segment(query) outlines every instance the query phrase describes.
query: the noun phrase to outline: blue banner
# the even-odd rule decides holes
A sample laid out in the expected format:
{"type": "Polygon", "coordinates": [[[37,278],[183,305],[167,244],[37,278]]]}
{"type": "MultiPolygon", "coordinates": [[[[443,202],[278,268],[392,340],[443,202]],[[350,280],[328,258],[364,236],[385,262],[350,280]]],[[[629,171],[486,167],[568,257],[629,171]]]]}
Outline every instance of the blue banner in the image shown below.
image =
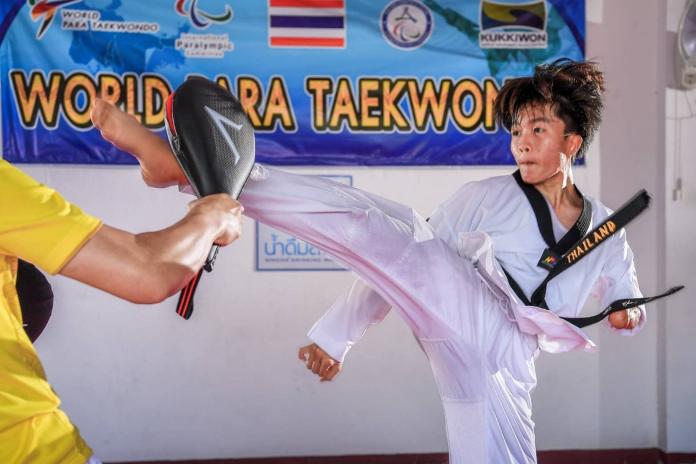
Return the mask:
{"type": "Polygon", "coordinates": [[[164,101],[189,75],[212,78],[239,97],[256,130],[258,161],[279,165],[489,165],[514,164],[509,149],[509,135],[494,123],[493,101],[505,79],[530,74],[536,64],[562,57],[583,59],[585,36],[584,0],[264,0],[3,0],[0,4],[0,93],[2,113],[2,156],[11,162],[132,164],[132,158],[109,145],[92,126],[88,113],[96,96],[111,100],[164,138],[164,101]]]}

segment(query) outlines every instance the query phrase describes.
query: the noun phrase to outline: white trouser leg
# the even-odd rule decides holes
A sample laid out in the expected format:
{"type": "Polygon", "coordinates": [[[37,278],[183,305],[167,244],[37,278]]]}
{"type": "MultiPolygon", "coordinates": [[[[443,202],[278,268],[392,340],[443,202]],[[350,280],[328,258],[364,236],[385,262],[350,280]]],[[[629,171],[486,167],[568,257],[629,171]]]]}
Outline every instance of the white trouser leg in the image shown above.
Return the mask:
{"type": "Polygon", "coordinates": [[[473,266],[433,234],[432,230],[422,217],[406,206],[379,197],[317,176],[303,176],[263,167],[266,172],[265,178],[253,178],[249,180],[240,199],[245,208],[246,215],[306,241],[330,254],[356,273],[398,310],[416,335],[430,337],[448,337],[453,335],[474,342],[476,338],[478,312],[466,309],[479,307],[491,298],[476,276],[473,266]]]}

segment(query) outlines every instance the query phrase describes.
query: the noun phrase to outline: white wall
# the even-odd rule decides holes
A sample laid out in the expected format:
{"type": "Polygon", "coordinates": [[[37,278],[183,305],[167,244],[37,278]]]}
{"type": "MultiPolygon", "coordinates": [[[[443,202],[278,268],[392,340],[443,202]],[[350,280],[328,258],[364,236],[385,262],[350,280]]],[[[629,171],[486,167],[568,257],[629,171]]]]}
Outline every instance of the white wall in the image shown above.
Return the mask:
{"type": "MultiPolygon", "coordinates": [[[[696,160],[694,156],[696,145],[696,90],[687,91],[672,88],[666,90],[666,120],[665,181],[667,241],[667,258],[666,279],[669,284],[680,283],[687,285],[686,290],[665,302],[664,343],[661,374],[664,382],[664,430],[661,445],[672,452],[694,452],[696,448],[696,401],[693,396],[696,383],[696,362],[693,355],[695,346],[693,330],[696,326],[696,314],[694,302],[696,295],[696,273],[692,267],[696,257],[696,243],[694,237],[696,222],[696,160]],[[681,196],[673,196],[678,177],[682,180],[681,196]]],[[[673,46],[678,23],[684,8],[686,0],[670,0],[667,5],[668,48],[673,46]]]]}
{"type": "MultiPolygon", "coordinates": [[[[345,272],[254,273],[254,227],[247,220],[244,239],[221,252],[214,272],[205,276],[196,295],[196,313],[187,323],[174,314],[175,298],[154,307],[137,307],[60,277],[52,278],[56,299],[53,318],[37,344],[51,382],[64,401],[65,409],[103,460],[117,460],[435,452],[446,451],[443,418],[427,362],[398,316],[392,315],[353,350],[340,377],[334,384],[319,384],[296,359],[296,348],[307,341],[303,334],[352,278],[345,272]]],[[[662,156],[673,122],[665,121],[665,85],[660,69],[666,11],[663,2],[616,0],[610,2],[588,1],[594,23],[588,24],[588,56],[597,58],[607,72],[608,85],[606,122],[584,168],[576,169],[576,179],[585,193],[602,196],[614,208],[640,187],[646,186],[656,197],[654,208],[628,229],[644,291],[649,294],[668,284],[695,280],[689,265],[695,249],[687,241],[694,226],[694,161],[689,158],[696,144],[693,119],[682,124],[681,143],[684,201],[669,202],[673,156],[662,156]]],[[[538,449],[648,447],[660,446],[671,451],[695,451],[696,402],[690,394],[696,375],[691,355],[696,347],[689,329],[694,326],[693,289],[666,303],[652,306],[650,324],[638,338],[620,338],[599,327],[591,330],[601,353],[542,356],[538,363],[539,386],[534,396],[538,449]]],[[[187,198],[172,190],[154,191],[143,186],[134,167],[28,166],[22,168],[112,225],[134,231],[152,230],[172,222],[183,214],[187,198]]],[[[426,169],[294,169],[306,173],[353,174],[354,185],[412,205],[425,214],[465,181],[511,172],[511,168],[426,169]]]]}
{"type": "Polygon", "coordinates": [[[696,326],[696,309],[693,304],[696,293],[696,274],[692,266],[696,258],[696,244],[693,239],[696,219],[696,161],[693,156],[696,145],[696,91],[669,90],[667,94],[667,157],[666,162],[668,182],[666,186],[667,206],[667,260],[666,279],[669,284],[680,283],[687,285],[687,289],[665,303],[665,352],[664,359],[666,415],[666,448],[676,452],[693,452],[696,447],[696,402],[693,397],[696,384],[696,362],[693,355],[694,343],[693,330],[696,326]],[[681,200],[672,201],[674,181],[677,174],[682,180],[683,186],[681,200]],[[686,101],[690,102],[689,116],[685,119],[683,110],[686,101]],[[674,112],[670,111],[676,106],[681,108],[674,112]],[[675,115],[678,119],[671,119],[675,115]]]}
{"type": "MultiPolygon", "coordinates": [[[[665,252],[664,142],[665,36],[665,3],[647,0],[635,1],[620,1],[604,2],[603,23],[591,31],[596,31],[593,53],[601,63],[607,78],[607,96],[601,148],[602,198],[611,206],[618,206],[640,188],[648,189],[653,198],[652,207],[628,228],[628,237],[636,256],[636,264],[644,293],[651,294],[664,288],[665,252]]],[[[605,353],[600,359],[599,381],[600,407],[598,417],[601,448],[644,448],[658,446],[658,378],[659,330],[663,316],[663,302],[657,302],[649,315],[651,321],[638,337],[627,339],[604,331],[599,340],[605,353]]]]}

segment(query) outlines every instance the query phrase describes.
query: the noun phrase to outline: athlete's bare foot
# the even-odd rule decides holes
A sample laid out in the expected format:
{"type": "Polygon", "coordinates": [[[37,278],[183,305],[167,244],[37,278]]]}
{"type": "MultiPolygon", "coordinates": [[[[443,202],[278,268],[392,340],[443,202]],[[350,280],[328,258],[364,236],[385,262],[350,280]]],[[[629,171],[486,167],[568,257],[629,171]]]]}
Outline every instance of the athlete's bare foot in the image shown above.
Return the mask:
{"type": "Polygon", "coordinates": [[[139,161],[143,178],[148,185],[156,187],[164,187],[178,184],[183,185],[187,183],[186,179],[174,157],[167,142],[143,126],[131,115],[122,111],[107,101],[100,99],[96,99],[91,112],[91,119],[94,125],[105,139],[121,150],[130,153],[139,161]]]}

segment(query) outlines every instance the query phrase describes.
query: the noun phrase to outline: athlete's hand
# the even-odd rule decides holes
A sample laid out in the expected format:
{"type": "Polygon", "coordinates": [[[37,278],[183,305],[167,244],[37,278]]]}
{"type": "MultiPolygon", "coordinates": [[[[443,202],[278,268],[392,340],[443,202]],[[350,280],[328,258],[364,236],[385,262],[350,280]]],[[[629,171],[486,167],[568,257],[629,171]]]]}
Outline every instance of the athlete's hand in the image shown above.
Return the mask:
{"type": "Polygon", "coordinates": [[[304,346],[299,349],[298,356],[306,365],[306,367],[319,376],[322,382],[326,381],[330,381],[341,371],[342,363],[337,361],[329,355],[315,343],[304,346]]]}
{"type": "Polygon", "coordinates": [[[618,311],[611,313],[608,318],[611,326],[617,329],[627,329],[629,330],[635,328],[638,324],[640,320],[641,312],[639,308],[630,308],[630,309],[618,311]]]}

